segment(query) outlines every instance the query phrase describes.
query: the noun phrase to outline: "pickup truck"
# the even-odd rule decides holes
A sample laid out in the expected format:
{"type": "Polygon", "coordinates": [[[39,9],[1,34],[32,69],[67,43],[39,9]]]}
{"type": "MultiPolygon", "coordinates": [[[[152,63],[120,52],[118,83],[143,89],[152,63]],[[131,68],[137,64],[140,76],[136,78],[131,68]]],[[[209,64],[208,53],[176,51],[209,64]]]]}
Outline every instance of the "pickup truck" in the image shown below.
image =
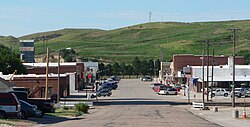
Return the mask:
{"type": "Polygon", "coordinates": [[[212,95],[213,97],[216,96],[223,96],[227,97],[230,93],[230,92],[223,88],[217,88],[216,90],[212,91],[212,95]]]}
{"type": "Polygon", "coordinates": [[[25,101],[33,105],[36,105],[38,109],[39,110],[43,113],[41,114],[44,115],[44,113],[54,113],[55,111],[54,106],[54,102],[55,104],[54,100],[50,99],[47,99],[47,100],[43,98],[28,98],[28,93],[24,91],[9,91],[9,93],[14,93],[18,99],[25,101]]]}

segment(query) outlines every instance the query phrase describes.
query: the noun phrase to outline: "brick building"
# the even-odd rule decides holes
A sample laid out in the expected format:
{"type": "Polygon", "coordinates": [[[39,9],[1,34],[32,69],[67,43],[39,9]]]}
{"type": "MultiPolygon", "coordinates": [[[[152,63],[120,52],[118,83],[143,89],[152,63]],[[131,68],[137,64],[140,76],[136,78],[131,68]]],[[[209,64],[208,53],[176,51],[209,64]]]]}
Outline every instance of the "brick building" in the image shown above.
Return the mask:
{"type": "MultiPolygon", "coordinates": [[[[84,81],[84,63],[80,62],[78,63],[74,62],[70,62],[68,63],[60,63],[60,74],[73,73],[75,73],[75,79],[74,79],[76,83],[75,84],[74,88],[76,89],[74,90],[78,90],[83,87],[84,81]]],[[[22,64],[26,67],[28,75],[29,74],[46,74],[46,68],[47,64],[45,63],[24,63],[22,64]]],[[[49,63],[49,73],[56,74],[58,73],[58,63],[49,63]]]]}
{"type": "MultiPolygon", "coordinates": [[[[26,75],[15,75],[13,78],[12,83],[16,85],[16,87],[21,88],[27,89],[29,92],[29,97],[34,98],[43,98],[45,97],[46,79],[46,75],[43,75],[30,74],[26,75]]],[[[49,74],[48,77],[48,97],[51,97],[52,94],[57,94],[58,87],[58,75],[56,74],[49,74]]],[[[69,76],[64,74],[60,74],[60,88],[59,94],[60,92],[60,97],[64,97],[69,95],[69,76]]],[[[11,75],[0,75],[0,77],[4,78],[5,80],[9,80],[9,77],[13,76],[11,75]]]]}

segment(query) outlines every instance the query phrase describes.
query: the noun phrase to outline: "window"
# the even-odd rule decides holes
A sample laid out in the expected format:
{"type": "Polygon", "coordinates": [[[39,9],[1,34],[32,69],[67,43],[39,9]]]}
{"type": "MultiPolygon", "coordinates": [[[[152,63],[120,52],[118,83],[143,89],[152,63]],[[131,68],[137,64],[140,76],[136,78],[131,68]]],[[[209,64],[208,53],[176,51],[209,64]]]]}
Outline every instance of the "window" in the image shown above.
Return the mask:
{"type": "MultiPolygon", "coordinates": [[[[46,88],[45,87],[41,87],[41,98],[45,98],[45,92],[46,88]]],[[[52,87],[49,87],[48,90],[48,97],[52,95],[52,87]]]]}

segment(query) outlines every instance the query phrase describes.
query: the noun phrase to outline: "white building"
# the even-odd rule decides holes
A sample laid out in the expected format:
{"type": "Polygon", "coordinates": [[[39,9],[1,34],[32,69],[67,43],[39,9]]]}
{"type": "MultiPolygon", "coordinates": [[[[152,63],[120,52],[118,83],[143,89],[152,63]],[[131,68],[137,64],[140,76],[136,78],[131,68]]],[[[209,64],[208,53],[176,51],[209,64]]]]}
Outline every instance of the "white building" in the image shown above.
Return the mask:
{"type": "MultiPolygon", "coordinates": [[[[221,87],[229,87],[233,80],[233,60],[234,59],[230,58],[228,60],[228,65],[226,65],[214,66],[213,73],[213,77],[212,76],[212,66],[209,66],[209,78],[208,80],[210,85],[213,78],[214,84],[214,86],[221,87]]],[[[243,83],[248,86],[250,86],[250,65],[235,65],[235,81],[236,87],[241,87],[239,86],[243,83]]],[[[200,79],[199,81],[201,82],[203,78],[202,73],[202,66],[191,66],[191,80],[194,79],[200,79]]],[[[206,83],[207,79],[207,68],[208,67],[204,66],[204,80],[206,83]]]]}

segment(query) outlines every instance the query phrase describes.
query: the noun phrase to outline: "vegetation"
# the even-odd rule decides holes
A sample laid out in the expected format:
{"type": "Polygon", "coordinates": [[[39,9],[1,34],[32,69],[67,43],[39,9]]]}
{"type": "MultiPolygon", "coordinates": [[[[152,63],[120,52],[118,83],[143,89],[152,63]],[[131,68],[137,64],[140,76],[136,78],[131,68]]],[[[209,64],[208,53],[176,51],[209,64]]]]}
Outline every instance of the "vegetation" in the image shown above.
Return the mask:
{"type": "Polygon", "coordinates": [[[159,59],[155,60],[155,61],[151,59],[147,61],[148,60],[141,60],[137,57],[135,57],[132,65],[126,65],[123,61],[122,63],[114,62],[114,64],[107,64],[106,67],[104,63],[100,63],[99,66],[99,75],[102,76],[103,76],[122,75],[124,79],[125,74],[126,75],[130,76],[129,77],[132,75],[136,75],[137,79],[138,77],[138,75],[148,75],[152,76],[155,75],[159,75],[160,65],[160,61],[159,59]]]}
{"type": "Polygon", "coordinates": [[[57,109],[56,108],[55,113],[46,113],[46,115],[55,116],[59,117],[70,116],[75,116],[77,114],[75,110],[76,109],[69,109],[59,108],[61,109],[57,109]]]}
{"type": "Polygon", "coordinates": [[[205,48],[204,39],[210,40],[211,46],[210,50],[215,49],[215,55],[232,55],[231,31],[228,31],[227,28],[234,27],[242,28],[237,33],[237,40],[236,49],[249,51],[250,49],[249,45],[250,33],[250,20],[243,20],[241,21],[231,21],[209,22],[182,23],[176,22],[164,22],[146,23],[108,31],[93,29],[66,29],[55,31],[33,34],[18,38],[8,37],[12,39],[8,42],[5,36],[4,42],[0,42],[6,45],[10,45],[17,50],[16,43],[12,40],[27,39],[36,39],[36,54],[40,56],[46,54],[46,45],[50,48],[52,52],[58,51],[60,49],[71,47],[77,53],[79,58],[86,59],[97,60],[106,63],[112,63],[116,61],[120,63],[132,64],[133,60],[136,56],[143,60],[158,59],[161,61],[170,61],[173,54],[191,54],[200,55],[202,51],[201,50],[205,48]]]}
{"type": "Polygon", "coordinates": [[[87,104],[82,103],[78,103],[76,104],[75,105],[75,110],[80,113],[84,112],[82,113],[88,113],[89,107],[87,104]]]}
{"type": "Polygon", "coordinates": [[[6,47],[2,45],[0,45],[0,72],[2,72],[4,74],[11,74],[16,71],[17,71],[18,74],[21,74],[26,73],[26,68],[22,65],[19,55],[15,54],[11,49],[6,47]]]}

